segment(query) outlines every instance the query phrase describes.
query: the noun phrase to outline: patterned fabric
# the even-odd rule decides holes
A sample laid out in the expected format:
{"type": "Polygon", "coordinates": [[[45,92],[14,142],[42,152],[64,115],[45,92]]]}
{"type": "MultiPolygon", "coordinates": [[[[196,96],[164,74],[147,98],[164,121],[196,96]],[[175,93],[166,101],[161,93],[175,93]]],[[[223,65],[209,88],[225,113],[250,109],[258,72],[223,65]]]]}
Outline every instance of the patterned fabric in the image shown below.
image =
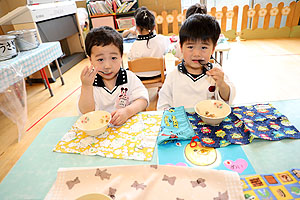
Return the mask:
{"type": "Polygon", "coordinates": [[[232,144],[249,144],[254,138],[258,138],[268,140],[280,140],[286,138],[291,138],[296,139],[300,138],[300,133],[289,121],[286,116],[282,115],[279,111],[270,104],[256,104],[256,105],[233,107],[232,112],[219,126],[211,126],[203,122],[200,117],[195,113],[187,113],[189,119],[202,145],[215,148],[222,147],[232,144]]]}
{"type": "Polygon", "coordinates": [[[167,110],[164,111],[161,124],[161,127],[157,141],[158,144],[167,143],[170,141],[175,140],[187,140],[192,138],[195,134],[189,122],[183,106],[179,107],[175,107],[177,108],[172,107],[167,110]]]}
{"type": "Polygon", "coordinates": [[[19,55],[15,58],[0,62],[0,92],[4,91],[7,87],[38,71],[62,55],[61,47],[59,42],[50,42],[48,43],[41,43],[38,48],[28,51],[19,52],[19,55]]]}
{"type": "Polygon", "coordinates": [[[300,199],[300,169],[293,169],[287,171],[276,173],[256,175],[244,178],[240,178],[243,184],[244,196],[246,200],[255,199],[279,199],[283,200],[296,199],[300,199]]]}
{"type": "Polygon", "coordinates": [[[58,169],[57,178],[53,186],[45,198],[45,200],[76,199],[84,195],[94,193],[103,194],[115,200],[142,200],[166,199],[179,200],[197,200],[201,199],[218,200],[244,200],[242,186],[238,174],[233,172],[203,168],[195,168],[171,166],[153,165],[135,165],[133,166],[119,166],[97,167],[84,168],[62,169],[58,169]]]}
{"type": "Polygon", "coordinates": [[[152,159],[158,133],[160,127],[161,115],[149,112],[146,113],[140,113],[128,119],[126,123],[118,127],[108,127],[105,133],[97,137],[87,135],[86,133],[78,129],[76,123],[72,127],[57,144],[53,151],[64,153],[76,153],[86,155],[97,155],[105,157],[124,159],[143,160],[148,161],[152,159]]]}

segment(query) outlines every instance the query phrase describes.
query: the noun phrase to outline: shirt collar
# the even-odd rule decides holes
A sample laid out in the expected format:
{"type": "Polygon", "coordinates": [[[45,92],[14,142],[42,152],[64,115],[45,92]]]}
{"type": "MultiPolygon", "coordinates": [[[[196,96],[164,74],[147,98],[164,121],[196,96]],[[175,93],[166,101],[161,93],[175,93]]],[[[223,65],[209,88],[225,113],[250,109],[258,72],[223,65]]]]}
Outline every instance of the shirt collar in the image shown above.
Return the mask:
{"type": "MultiPolygon", "coordinates": [[[[194,82],[205,76],[207,71],[206,68],[203,67],[203,69],[202,73],[197,76],[196,77],[191,75],[187,70],[184,64],[184,58],[180,64],[178,64],[178,70],[182,73],[186,75],[194,81],[194,82]]],[[[207,65],[209,69],[212,69],[213,67],[214,66],[210,63],[207,64],[207,65]]]]}
{"type": "Polygon", "coordinates": [[[153,38],[157,35],[153,32],[150,33],[146,35],[138,35],[138,38],[135,40],[148,40],[153,38]]]}
{"type": "MultiPolygon", "coordinates": [[[[120,86],[118,85],[126,84],[128,82],[127,73],[125,69],[124,68],[120,68],[119,72],[118,73],[115,87],[120,86]]],[[[96,76],[94,80],[93,86],[106,88],[102,78],[99,74],[96,74],[96,76]]]]}

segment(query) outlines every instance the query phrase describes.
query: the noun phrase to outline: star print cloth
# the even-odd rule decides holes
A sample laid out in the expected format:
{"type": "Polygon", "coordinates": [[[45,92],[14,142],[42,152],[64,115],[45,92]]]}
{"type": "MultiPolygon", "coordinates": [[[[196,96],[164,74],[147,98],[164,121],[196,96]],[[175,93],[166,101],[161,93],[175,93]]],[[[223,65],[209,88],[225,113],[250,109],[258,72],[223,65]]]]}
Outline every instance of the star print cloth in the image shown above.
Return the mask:
{"type": "Polygon", "coordinates": [[[187,140],[192,138],[195,134],[194,130],[193,130],[191,125],[188,120],[185,110],[183,106],[179,107],[172,107],[167,110],[164,111],[161,123],[161,126],[157,141],[158,145],[159,144],[167,143],[168,141],[177,140],[187,140]]]}
{"type": "Polygon", "coordinates": [[[189,200],[209,199],[214,200],[230,200],[228,199],[240,200],[244,199],[242,187],[239,176],[236,172],[232,172],[223,170],[217,170],[205,168],[195,168],[161,165],[136,165],[134,166],[118,166],[100,167],[82,168],[60,169],[58,171],[57,178],[53,186],[45,198],[47,200],[76,199],[84,195],[94,193],[106,195],[115,200],[154,200],[152,199],[189,200]]]}
{"type": "Polygon", "coordinates": [[[200,141],[203,146],[219,148],[220,147],[224,147],[231,144],[250,144],[254,138],[258,138],[268,140],[280,140],[286,138],[291,138],[296,139],[300,138],[300,133],[290,122],[287,117],[282,114],[271,104],[254,104],[256,105],[233,107],[231,114],[227,117],[217,126],[211,126],[203,122],[197,113],[186,113],[194,130],[200,141]]]}

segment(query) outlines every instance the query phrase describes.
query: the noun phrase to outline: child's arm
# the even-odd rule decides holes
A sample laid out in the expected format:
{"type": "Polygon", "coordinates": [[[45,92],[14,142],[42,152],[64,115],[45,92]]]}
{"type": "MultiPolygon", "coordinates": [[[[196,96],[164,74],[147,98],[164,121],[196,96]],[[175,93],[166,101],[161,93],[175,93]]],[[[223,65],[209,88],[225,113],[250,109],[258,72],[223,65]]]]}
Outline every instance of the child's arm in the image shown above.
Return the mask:
{"type": "Polygon", "coordinates": [[[95,77],[97,73],[97,70],[93,70],[93,66],[90,67],[86,66],[82,71],[81,76],[81,80],[82,84],[81,88],[81,92],[78,104],[80,112],[84,114],[88,112],[96,110],[95,109],[95,105],[93,93],[93,84],[95,77]]]}
{"type": "Polygon", "coordinates": [[[219,89],[219,93],[221,97],[224,101],[229,101],[230,93],[230,87],[224,80],[224,73],[220,68],[216,67],[206,72],[207,75],[212,76],[212,77],[215,81],[217,86],[219,89]]]}
{"type": "Polygon", "coordinates": [[[126,122],[129,118],[137,113],[145,110],[147,106],[148,103],[146,99],[137,99],[129,105],[124,108],[118,109],[111,113],[112,116],[111,123],[116,126],[121,125],[126,122]]]}

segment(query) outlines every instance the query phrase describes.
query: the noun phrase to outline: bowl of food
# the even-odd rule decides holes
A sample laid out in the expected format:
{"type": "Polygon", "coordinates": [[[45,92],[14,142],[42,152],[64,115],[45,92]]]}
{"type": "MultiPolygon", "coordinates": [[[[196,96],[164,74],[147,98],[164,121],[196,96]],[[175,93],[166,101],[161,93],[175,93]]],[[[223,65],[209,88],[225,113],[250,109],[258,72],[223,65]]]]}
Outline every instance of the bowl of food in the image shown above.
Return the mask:
{"type": "Polygon", "coordinates": [[[222,101],[216,100],[204,100],[197,103],[194,108],[196,113],[200,116],[203,121],[204,122],[210,125],[215,126],[219,125],[231,112],[231,107],[226,103],[222,101]]]}
{"type": "Polygon", "coordinates": [[[78,128],[84,132],[88,135],[94,136],[98,136],[104,133],[109,124],[111,119],[111,115],[109,112],[98,110],[99,111],[95,111],[89,112],[83,115],[78,119],[76,123],[78,128]]]}

